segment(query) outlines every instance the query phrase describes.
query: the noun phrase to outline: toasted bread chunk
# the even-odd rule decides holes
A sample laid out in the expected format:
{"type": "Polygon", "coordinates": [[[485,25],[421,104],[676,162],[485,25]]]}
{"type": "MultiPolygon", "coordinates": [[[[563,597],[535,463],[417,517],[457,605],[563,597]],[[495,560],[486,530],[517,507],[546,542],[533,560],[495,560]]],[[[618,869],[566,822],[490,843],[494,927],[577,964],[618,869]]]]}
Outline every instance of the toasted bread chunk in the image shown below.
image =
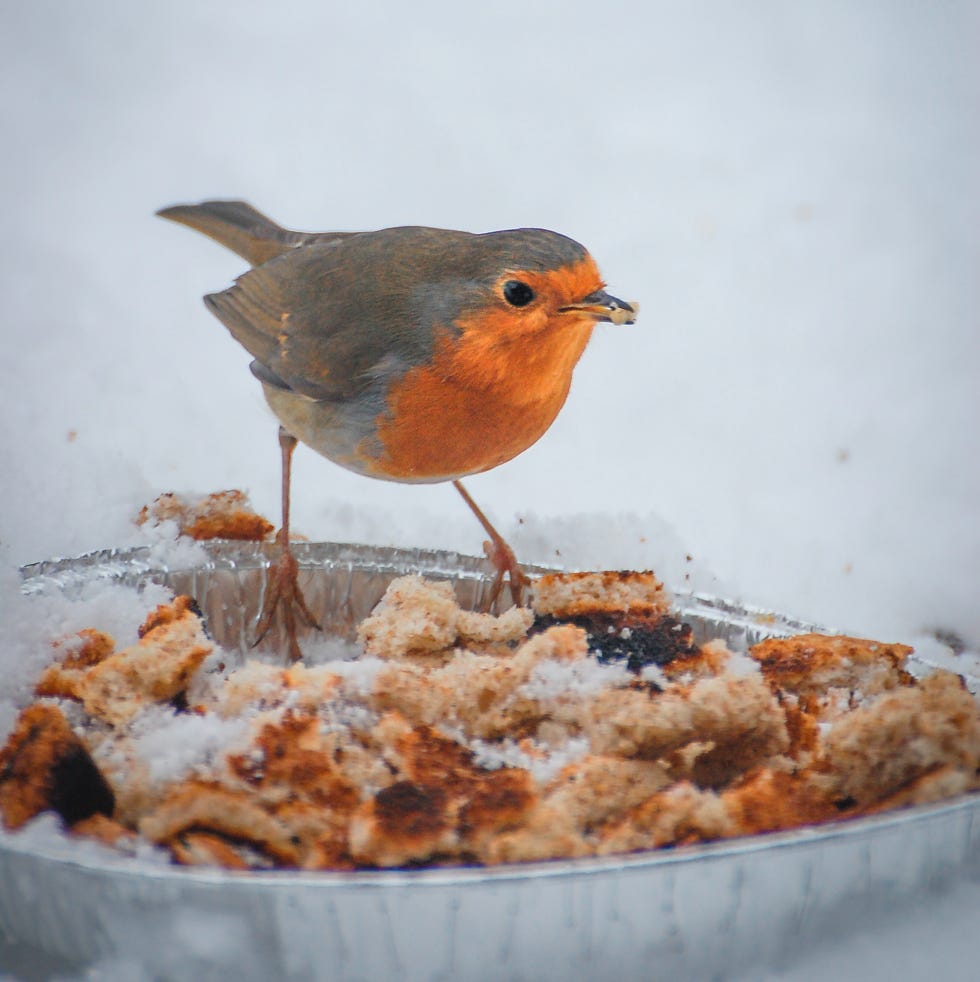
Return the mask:
{"type": "Polygon", "coordinates": [[[445,582],[427,581],[416,575],[409,575],[393,580],[374,612],[359,625],[358,636],[367,654],[383,658],[393,658],[444,651],[460,640],[503,644],[516,641],[524,637],[533,620],[532,612],[524,608],[512,608],[498,616],[465,611],[460,608],[451,585],[445,582]]]}
{"type": "Polygon", "coordinates": [[[215,832],[199,830],[188,830],[176,833],[169,845],[174,858],[180,865],[197,866],[213,866],[242,871],[269,866],[269,860],[254,850],[250,850],[244,845],[215,832]]]}
{"type": "Polygon", "coordinates": [[[228,766],[263,803],[272,804],[287,800],[299,800],[314,804],[326,812],[349,814],[360,801],[360,792],[343,774],[335,760],[334,754],[339,748],[329,733],[323,733],[321,720],[313,714],[288,711],[279,722],[264,725],[247,753],[228,756],[228,766]]]}
{"type": "Polygon", "coordinates": [[[980,785],[977,774],[951,765],[941,765],[914,778],[895,792],[864,808],[860,813],[866,815],[875,814],[895,809],[928,804],[954,797],[972,791],[976,791],[980,785]]]}
{"type": "Polygon", "coordinates": [[[671,600],[662,583],[651,572],[604,572],[559,573],[543,575],[534,582],[532,606],[538,616],[549,615],[565,619],[600,612],[631,615],[635,617],[659,617],[669,613],[671,600]]]}
{"type": "Polygon", "coordinates": [[[526,771],[507,768],[488,770],[475,766],[473,753],[428,725],[397,732],[393,760],[404,779],[378,793],[372,801],[364,804],[351,822],[351,853],[358,861],[380,866],[394,866],[441,857],[477,854],[491,838],[504,829],[517,827],[526,820],[537,800],[530,775],[526,771]]]}
{"type": "Polygon", "coordinates": [[[311,712],[339,697],[343,679],[329,664],[309,666],[300,661],[287,668],[250,660],[229,674],[217,687],[206,684],[202,692],[192,689],[192,694],[198,699],[197,708],[206,711],[213,711],[224,717],[237,718],[251,711],[263,711],[287,707],[311,712]]]}
{"type": "Polygon", "coordinates": [[[815,634],[806,634],[788,638],[769,639],[750,648],[750,656],[758,661],[767,680],[779,689],[811,697],[825,695],[829,690],[843,689],[864,698],[911,683],[911,677],[902,668],[912,649],[906,645],[884,643],[849,637],[815,634]]]}
{"type": "Polygon", "coordinates": [[[69,826],[98,813],[111,817],[114,807],[114,796],[112,790],[96,766],[85,746],[72,730],[61,711],[56,706],[40,703],[28,707],[20,715],[14,728],[0,754],[0,816],[8,829],[17,829],[42,812],[55,811],[69,826]]]}
{"type": "Polygon", "coordinates": [[[596,753],[655,760],[691,742],[711,742],[718,748],[724,747],[733,767],[759,763],[768,756],[784,752],[789,744],[784,717],[776,699],[761,677],[751,675],[703,679],[688,688],[672,688],[660,694],[629,689],[603,691],[585,707],[586,717],[585,727],[596,753]]]}
{"type": "Polygon", "coordinates": [[[544,792],[544,804],[565,816],[573,826],[587,833],[607,822],[613,817],[622,814],[672,783],[673,779],[665,766],[658,762],[597,755],[590,755],[568,765],[549,783],[544,792]]]}
{"type": "Polygon", "coordinates": [[[533,612],[529,608],[513,606],[498,615],[480,612],[474,612],[461,609],[457,620],[458,640],[464,643],[481,644],[511,644],[522,640],[526,635],[534,620],[533,612]]]}
{"type": "Polygon", "coordinates": [[[693,655],[698,650],[693,643],[690,628],[669,616],[669,596],[653,574],[632,572],[605,572],[601,573],[558,573],[544,575],[534,585],[535,628],[539,630],[560,623],[574,624],[585,632],[589,649],[603,661],[624,663],[631,671],[638,672],[647,665],[664,666],[678,657],[693,655]]]}
{"type": "Polygon", "coordinates": [[[115,645],[113,638],[102,632],[91,628],[80,631],[72,638],[62,640],[55,647],[63,656],[61,660],[51,665],[44,671],[35,688],[36,695],[43,697],[58,697],[79,700],[78,685],[88,670],[106,659],[113,652],[115,645]]]}
{"type": "Polygon", "coordinates": [[[249,847],[273,865],[298,866],[301,856],[297,844],[287,828],[278,820],[240,793],[236,793],[207,782],[188,781],[176,787],[154,811],[143,817],[139,824],[139,832],[152,841],[168,847],[188,832],[207,832],[219,838],[241,843],[249,847]]]}
{"type": "Polygon", "coordinates": [[[486,739],[506,735],[523,734],[538,723],[546,712],[533,698],[521,696],[519,691],[528,681],[535,667],[546,660],[568,661],[586,658],[588,654],[583,633],[575,627],[559,626],[530,638],[510,657],[497,657],[460,652],[446,666],[430,671],[410,664],[394,663],[378,672],[370,700],[372,707],[380,711],[397,710],[410,719],[429,724],[443,723],[462,726],[469,735],[486,739]]]}
{"type": "Polygon", "coordinates": [[[484,843],[477,854],[479,861],[487,865],[541,861],[563,858],[573,858],[594,854],[596,845],[582,830],[576,827],[570,818],[559,809],[543,804],[533,810],[524,824],[516,828],[505,831],[484,843]]]}
{"type": "Polygon", "coordinates": [[[766,768],[758,768],[748,773],[733,785],[721,793],[721,799],[728,813],[728,825],[725,831],[726,836],[750,835],[829,821],[840,817],[840,810],[802,774],[793,774],[766,768]]]}
{"type": "Polygon", "coordinates": [[[352,818],[349,835],[351,854],[358,862],[381,867],[395,867],[428,861],[443,855],[451,855],[456,852],[459,840],[456,824],[457,815],[451,810],[452,801],[445,791],[437,787],[422,787],[409,781],[399,781],[382,790],[359,809],[352,818]]]}
{"type": "Polygon", "coordinates": [[[667,680],[688,683],[701,679],[714,677],[724,672],[733,656],[732,653],[721,640],[713,640],[699,647],[693,646],[691,650],[681,652],[675,657],[661,666],[662,671],[667,680]]]}
{"type": "Polygon", "coordinates": [[[457,625],[459,610],[451,584],[427,581],[413,575],[398,578],[390,584],[383,597],[370,616],[360,623],[358,630],[358,639],[367,654],[385,658],[416,652],[427,652],[443,650],[453,645],[458,635],[457,625]]]}
{"type": "Polygon", "coordinates": [[[156,525],[168,520],[176,521],[181,534],[200,540],[221,539],[259,541],[267,539],[275,526],[252,509],[247,495],[239,490],[228,490],[210,494],[194,502],[174,493],[161,494],[153,503],[142,508],[137,518],[137,524],[149,523],[156,525]]]}
{"type": "Polygon", "coordinates": [[[655,848],[673,844],[685,844],[722,838],[729,829],[729,815],[722,800],[715,792],[702,790],[687,781],[681,781],[653,795],[641,804],[630,810],[623,820],[604,829],[597,850],[599,854],[606,855],[655,848]]]}
{"type": "Polygon", "coordinates": [[[72,835],[95,840],[109,846],[120,848],[135,846],[136,834],[130,829],[121,823],[101,813],[96,813],[73,824],[70,830],[72,835]]]}
{"type": "Polygon", "coordinates": [[[919,685],[886,692],[868,704],[837,720],[822,742],[823,756],[843,795],[862,805],[894,793],[907,784],[938,767],[949,766],[973,775],[980,764],[980,720],[975,699],[966,689],[958,676],[940,671],[922,681],[919,685]]]}
{"type": "Polygon", "coordinates": [[[143,626],[140,639],[135,645],[107,656],[85,672],[75,684],[75,691],[89,713],[113,725],[125,724],[143,708],[150,704],[169,701],[186,689],[191,676],[213,649],[213,644],[206,636],[200,618],[195,611],[193,601],[187,597],[177,597],[172,604],[159,606],[143,626]]]}

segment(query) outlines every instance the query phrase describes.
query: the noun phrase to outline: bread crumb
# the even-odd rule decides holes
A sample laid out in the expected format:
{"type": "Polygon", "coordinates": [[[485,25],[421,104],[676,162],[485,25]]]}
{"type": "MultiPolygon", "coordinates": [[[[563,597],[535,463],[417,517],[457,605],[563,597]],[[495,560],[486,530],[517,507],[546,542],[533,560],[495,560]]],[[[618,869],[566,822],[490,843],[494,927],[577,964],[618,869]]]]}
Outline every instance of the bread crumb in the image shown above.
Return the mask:
{"type": "Polygon", "coordinates": [[[162,494],[149,505],[143,507],[135,520],[138,525],[147,524],[158,525],[166,521],[175,521],[181,534],[199,541],[221,539],[259,542],[268,539],[275,528],[267,519],[253,511],[247,495],[239,490],[228,490],[210,494],[194,501],[173,493],[162,494]]]}

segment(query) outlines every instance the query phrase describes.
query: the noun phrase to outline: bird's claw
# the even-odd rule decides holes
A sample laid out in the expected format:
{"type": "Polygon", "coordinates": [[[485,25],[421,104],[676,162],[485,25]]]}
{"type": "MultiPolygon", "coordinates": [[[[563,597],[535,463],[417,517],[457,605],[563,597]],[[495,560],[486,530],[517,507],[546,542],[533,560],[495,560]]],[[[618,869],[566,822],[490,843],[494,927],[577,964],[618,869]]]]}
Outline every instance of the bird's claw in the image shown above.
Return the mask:
{"type": "Polygon", "coordinates": [[[265,637],[272,625],[277,610],[281,611],[283,628],[291,661],[298,661],[303,657],[296,638],[297,624],[297,615],[302,624],[320,631],[320,625],[310,610],[298,585],[298,562],[288,549],[284,549],[277,564],[270,572],[270,583],[256,627],[253,646],[258,645],[265,637]]]}
{"type": "Polygon", "coordinates": [[[531,581],[520,568],[515,554],[509,545],[502,539],[486,540],[483,544],[484,552],[496,571],[489,596],[488,607],[492,607],[501,595],[504,586],[505,578],[510,591],[513,603],[518,606],[523,606],[526,598],[529,594],[531,581]]]}

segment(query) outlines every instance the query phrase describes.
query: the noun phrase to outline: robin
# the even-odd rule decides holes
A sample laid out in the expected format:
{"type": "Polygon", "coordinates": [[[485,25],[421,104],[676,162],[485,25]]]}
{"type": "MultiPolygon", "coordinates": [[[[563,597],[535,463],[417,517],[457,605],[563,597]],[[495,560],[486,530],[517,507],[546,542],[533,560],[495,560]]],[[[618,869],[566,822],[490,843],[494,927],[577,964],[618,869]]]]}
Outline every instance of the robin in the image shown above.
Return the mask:
{"type": "Polygon", "coordinates": [[[370,477],[408,483],[452,482],[489,535],[484,547],[497,572],[491,596],[495,600],[506,577],[516,603],[527,585],[513,552],[459,482],[461,477],[492,469],[524,451],[547,431],[567,398],[573,371],[597,322],[633,323],[638,307],[607,294],[596,263],[584,247],[564,235],[541,229],[516,229],[479,234],[423,227],[399,227],[366,232],[305,233],[284,229],[243,201],[209,201],[161,209],[158,214],[204,233],[242,256],[252,267],[227,290],[204,297],[206,305],[253,357],[251,368],[281,425],[282,499],[281,556],[255,632],[260,640],[280,607],[292,658],[299,658],[295,617],[317,626],[297,585],[297,566],[289,544],[290,463],[297,440],[344,467],[370,477]]]}

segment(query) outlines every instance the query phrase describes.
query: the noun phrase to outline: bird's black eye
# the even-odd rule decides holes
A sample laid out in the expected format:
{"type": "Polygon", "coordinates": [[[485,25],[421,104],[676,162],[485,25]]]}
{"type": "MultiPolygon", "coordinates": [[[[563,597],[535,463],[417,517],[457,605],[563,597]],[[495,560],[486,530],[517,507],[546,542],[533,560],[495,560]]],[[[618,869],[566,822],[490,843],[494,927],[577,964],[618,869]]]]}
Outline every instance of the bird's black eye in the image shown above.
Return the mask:
{"type": "Polygon", "coordinates": [[[509,280],[504,283],[502,289],[503,295],[506,301],[513,306],[518,307],[522,307],[526,306],[534,299],[535,295],[533,289],[527,284],[523,282],[515,280],[509,280]]]}

